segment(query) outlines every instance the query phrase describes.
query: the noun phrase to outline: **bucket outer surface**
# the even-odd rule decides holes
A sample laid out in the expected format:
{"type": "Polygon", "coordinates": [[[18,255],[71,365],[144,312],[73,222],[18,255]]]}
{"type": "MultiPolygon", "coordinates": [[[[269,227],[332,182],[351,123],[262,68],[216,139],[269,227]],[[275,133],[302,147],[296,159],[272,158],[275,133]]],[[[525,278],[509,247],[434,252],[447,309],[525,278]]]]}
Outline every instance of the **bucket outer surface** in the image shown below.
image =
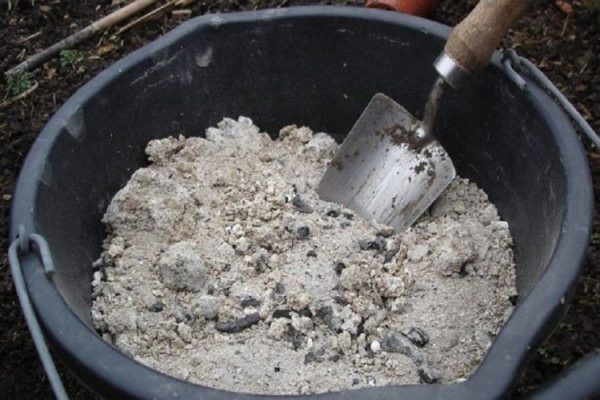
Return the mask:
{"type": "MultiPolygon", "coordinates": [[[[224,117],[250,116],[263,131],[274,132],[291,122],[331,133],[340,143],[371,97],[378,92],[385,93],[419,117],[436,74],[431,64],[442,48],[450,28],[430,21],[401,14],[360,8],[314,6],[197,17],[113,65],[77,91],[50,120],[31,149],[20,174],[11,213],[11,238],[15,239],[20,223],[30,232],[40,233],[48,242],[57,269],[52,283],[44,274],[37,256],[23,256],[22,265],[28,291],[47,338],[79,380],[103,397],[113,399],[281,399],[281,396],[261,396],[221,391],[177,380],[141,365],[102,340],[91,325],[91,263],[99,256],[105,232],[100,220],[110,200],[137,168],[146,165],[144,147],[149,140],[176,134],[200,135],[224,117]]],[[[475,374],[462,383],[377,387],[302,397],[314,399],[446,399],[495,399],[506,397],[531,356],[565,311],[584,259],[590,233],[593,204],[590,175],[582,147],[565,115],[532,80],[526,92],[516,87],[503,71],[497,54],[491,65],[466,84],[462,90],[449,93],[441,104],[437,128],[440,142],[449,153],[459,174],[474,181],[487,192],[503,218],[509,222],[515,243],[519,297],[515,311],[496,338],[475,374]]]]}

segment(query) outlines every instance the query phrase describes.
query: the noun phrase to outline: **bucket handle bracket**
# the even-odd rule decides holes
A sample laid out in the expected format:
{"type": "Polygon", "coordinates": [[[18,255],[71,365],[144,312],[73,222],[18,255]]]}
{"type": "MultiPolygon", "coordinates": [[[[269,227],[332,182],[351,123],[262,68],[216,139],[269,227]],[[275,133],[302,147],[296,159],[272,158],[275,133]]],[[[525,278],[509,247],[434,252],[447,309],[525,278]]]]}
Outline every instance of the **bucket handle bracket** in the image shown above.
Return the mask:
{"type": "Polygon", "coordinates": [[[551,96],[556,103],[560,106],[575,123],[583,133],[587,136],[597,149],[600,149],[600,138],[589,124],[570,102],[537,66],[527,59],[518,55],[514,49],[510,48],[503,51],[501,62],[509,78],[522,90],[527,90],[528,86],[522,75],[527,75],[531,78],[546,92],[551,96]]]}
{"type": "Polygon", "coordinates": [[[39,255],[45,274],[50,281],[55,271],[54,264],[47,242],[42,235],[34,233],[27,233],[23,224],[20,224],[18,230],[18,236],[11,244],[9,248],[9,262],[16,292],[28,327],[35,346],[53,391],[57,400],[68,400],[68,396],[49,351],[38,320],[34,311],[29,295],[27,291],[22,269],[21,257],[35,252],[39,255]]]}

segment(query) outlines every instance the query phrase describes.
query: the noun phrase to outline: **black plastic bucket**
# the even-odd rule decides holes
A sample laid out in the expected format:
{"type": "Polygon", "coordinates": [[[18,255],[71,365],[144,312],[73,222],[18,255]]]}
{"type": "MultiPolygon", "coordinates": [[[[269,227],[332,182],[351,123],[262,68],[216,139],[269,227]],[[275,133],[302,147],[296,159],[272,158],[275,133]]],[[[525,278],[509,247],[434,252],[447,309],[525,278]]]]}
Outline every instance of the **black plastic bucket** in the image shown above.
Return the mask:
{"type": "MultiPolygon", "coordinates": [[[[22,263],[28,290],[47,337],[80,380],[106,398],[173,399],[266,398],[216,390],[186,383],[144,367],[102,340],[93,329],[90,316],[91,264],[99,255],[104,234],[101,217],[112,196],[145,161],[143,149],[149,140],[174,134],[197,135],[226,116],[248,115],[263,129],[272,132],[291,122],[330,132],[341,141],[375,92],[387,93],[414,114],[419,114],[435,76],[431,63],[441,50],[449,29],[434,22],[383,11],[334,7],[306,7],[201,17],[188,22],[153,43],[124,58],[80,89],[50,120],[31,150],[20,175],[12,209],[11,238],[15,238],[20,224],[46,238],[56,265],[54,283],[43,274],[38,256],[23,256],[22,263]]],[[[515,242],[519,298],[516,310],[494,342],[476,373],[465,382],[450,385],[438,384],[371,388],[306,397],[329,399],[494,399],[507,395],[529,357],[562,315],[584,259],[591,224],[592,204],[591,180],[583,150],[566,116],[534,82],[529,81],[529,90],[521,90],[508,78],[496,55],[491,66],[461,89],[444,97],[437,128],[460,174],[477,182],[488,194],[510,226],[515,242]]]]}

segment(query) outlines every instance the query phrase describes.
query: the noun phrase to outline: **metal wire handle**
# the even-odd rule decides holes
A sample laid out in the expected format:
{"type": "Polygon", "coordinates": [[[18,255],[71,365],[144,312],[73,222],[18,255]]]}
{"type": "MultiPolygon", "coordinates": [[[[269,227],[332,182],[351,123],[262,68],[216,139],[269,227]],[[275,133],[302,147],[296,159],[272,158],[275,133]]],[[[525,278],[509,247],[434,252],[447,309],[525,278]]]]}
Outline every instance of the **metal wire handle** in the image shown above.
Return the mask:
{"type": "Polygon", "coordinates": [[[27,291],[19,257],[30,253],[34,243],[41,258],[43,267],[46,274],[51,280],[54,270],[54,266],[47,242],[41,235],[35,234],[27,234],[23,225],[19,225],[19,236],[11,243],[8,254],[11,271],[17,295],[27,324],[44,369],[55,395],[58,400],[68,400],[68,396],[64,387],[46,343],[40,326],[34,311],[27,291]]]}
{"type": "Polygon", "coordinates": [[[597,149],[600,149],[600,138],[589,124],[561,92],[545,75],[540,69],[527,59],[518,55],[514,49],[507,49],[503,51],[502,63],[507,74],[520,89],[524,90],[528,87],[526,82],[519,73],[526,73],[531,77],[548,93],[549,93],[558,104],[570,117],[579,127],[584,134],[590,139],[597,149]]]}

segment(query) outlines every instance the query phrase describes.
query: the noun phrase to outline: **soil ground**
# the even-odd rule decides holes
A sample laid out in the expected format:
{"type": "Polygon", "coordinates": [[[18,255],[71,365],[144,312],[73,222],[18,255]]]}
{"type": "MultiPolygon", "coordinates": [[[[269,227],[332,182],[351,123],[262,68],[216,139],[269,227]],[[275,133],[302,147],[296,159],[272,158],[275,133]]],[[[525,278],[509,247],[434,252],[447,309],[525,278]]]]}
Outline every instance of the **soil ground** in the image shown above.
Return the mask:
{"type": "MultiPolygon", "coordinates": [[[[51,399],[51,393],[22,316],[15,294],[6,257],[8,245],[8,219],[12,193],[17,175],[26,153],[47,120],[77,88],[118,59],[161,35],[188,18],[200,14],[319,3],[361,5],[359,1],[267,0],[201,0],[190,6],[191,14],[168,14],[134,27],[112,38],[118,27],[77,46],[75,50],[47,63],[17,85],[0,81],[0,263],[0,399],[51,399]],[[38,86],[30,94],[6,106],[6,101],[36,81],[38,86]]],[[[568,97],[596,131],[600,133],[600,16],[589,11],[578,1],[538,0],[524,19],[513,29],[504,43],[535,62],[568,97]]],[[[578,285],[573,303],[558,327],[538,351],[521,378],[512,397],[516,399],[526,398],[544,382],[571,365],[583,355],[600,349],[600,221],[596,215],[594,222],[594,231],[588,253],[589,259],[578,285]]],[[[24,57],[50,45],[117,8],[120,0],[0,0],[0,71],[4,71],[20,62],[24,57]]],[[[453,26],[474,6],[476,0],[444,0],[432,18],[453,26]]],[[[593,175],[596,199],[600,198],[600,153],[583,137],[593,175]]],[[[92,394],[82,388],[66,369],[59,366],[72,399],[95,398],[92,394]]]]}

